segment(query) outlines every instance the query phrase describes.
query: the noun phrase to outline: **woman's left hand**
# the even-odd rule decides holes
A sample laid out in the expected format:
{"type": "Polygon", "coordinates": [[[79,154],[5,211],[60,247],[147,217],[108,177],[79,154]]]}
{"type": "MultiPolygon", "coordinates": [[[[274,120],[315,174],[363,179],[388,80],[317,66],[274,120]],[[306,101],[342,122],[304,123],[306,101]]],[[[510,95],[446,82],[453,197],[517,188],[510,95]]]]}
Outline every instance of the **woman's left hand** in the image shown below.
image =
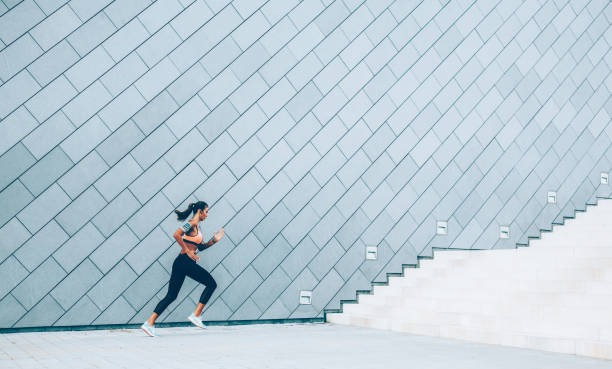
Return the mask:
{"type": "Polygon", "coordinates": [[[222,228],[216,233],[214,233],[213,238],[214,242],[218,242],[224,235],[224,229],[222,228]]]}

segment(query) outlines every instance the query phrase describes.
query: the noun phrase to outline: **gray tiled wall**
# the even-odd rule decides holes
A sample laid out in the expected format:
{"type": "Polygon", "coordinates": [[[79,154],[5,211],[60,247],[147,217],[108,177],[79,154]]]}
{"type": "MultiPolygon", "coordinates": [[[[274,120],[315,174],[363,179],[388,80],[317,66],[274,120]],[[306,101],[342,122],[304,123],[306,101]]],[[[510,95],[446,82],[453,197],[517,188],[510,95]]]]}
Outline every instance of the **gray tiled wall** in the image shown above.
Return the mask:
{"type": "MultiPolygon", "coordinates": [[[[600,173],[612,169],[611,124],[612,6],[608,0],[232,0],[56,0],[1,0],[0,13],[0,327],[55,326],[142,322],[165,293],[172,262],[179,249],[170,237],[177,225],[173,210],[197,199],[211,203],[210,216],[203,225],[206,235],[223,226],[227,231],[224,240],[202,254],[200,264],[212,272],[219,286],[205,312],[207,320],[228,320],[318,317],[366,288],[436,247],[471,248],[513,248],[601,196],[610,196],[610,187],[600,182],[600,173]],[[313,290],[312,305],[299,305],[300,290],[313,290]],[[378,259],[365,261],[365,247],[378,244],[378,259]],[[436,223],[448,220],[448,235],[436,235],[436,223]],[[500,226],[510,226],[510,239],[499,239],[500,226]],[[547,191],[557,191],[557,203],[547,203],[547,191]]],[[[197,300],[202,288],[189,279],[161,321],[183,321],[197,300]]]]}

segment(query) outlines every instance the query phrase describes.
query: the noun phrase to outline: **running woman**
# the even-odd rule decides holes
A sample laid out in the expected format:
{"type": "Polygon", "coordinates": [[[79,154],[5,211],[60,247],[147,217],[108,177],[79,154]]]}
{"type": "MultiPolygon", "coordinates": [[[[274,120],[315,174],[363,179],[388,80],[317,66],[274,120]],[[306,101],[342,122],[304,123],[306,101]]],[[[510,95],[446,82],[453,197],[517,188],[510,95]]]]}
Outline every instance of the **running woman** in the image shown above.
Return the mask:
{"type": "Polygon", "coordinates": [[[200,315],[205,305],[212,295],[217,285],[210,273],[196,263],[199,259],[195,252],[207,249],[220,240],[225,233],[222,227],[208,242],[202,243],[202,235],[198,224],[208,216],[208,205],[202,201],[189,204],[188,208],[184,211],[175,210],[179,221],[184,221],[193,213],[193,217],[174,232],[174,237],[181,248],[181,252],[173,262],[167,295],[159,302],[150,317],[140,328],[149,336],[155,336],[154,322],[157,318],[177,297],[186,276],[190,277],[205,286],[195,310],[187,319],[197,327],[204,328],[200,315]]]}

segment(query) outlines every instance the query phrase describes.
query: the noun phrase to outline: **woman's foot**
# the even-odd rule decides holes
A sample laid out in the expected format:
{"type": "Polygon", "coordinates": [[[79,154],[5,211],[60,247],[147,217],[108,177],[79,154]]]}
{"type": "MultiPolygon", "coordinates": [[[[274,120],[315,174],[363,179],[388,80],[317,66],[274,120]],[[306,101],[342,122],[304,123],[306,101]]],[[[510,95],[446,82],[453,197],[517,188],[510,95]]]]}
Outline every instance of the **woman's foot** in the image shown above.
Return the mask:
{"type": "Polygon", "coordinates": [[[153,325],[149,325],[148,322],[144,322],[141,328],[147,335],[151,337],[155,337],[156,336],[155,332],[155,328],[153,325]]]}
{"type": "Polygon", "coordinates": [[[205,327],[202,322],[201,317],[197,316],[196,317],[194,313],[192,313],[188,318],[189,321],[196,326],[200,328],[205,329],[205,327]]]}

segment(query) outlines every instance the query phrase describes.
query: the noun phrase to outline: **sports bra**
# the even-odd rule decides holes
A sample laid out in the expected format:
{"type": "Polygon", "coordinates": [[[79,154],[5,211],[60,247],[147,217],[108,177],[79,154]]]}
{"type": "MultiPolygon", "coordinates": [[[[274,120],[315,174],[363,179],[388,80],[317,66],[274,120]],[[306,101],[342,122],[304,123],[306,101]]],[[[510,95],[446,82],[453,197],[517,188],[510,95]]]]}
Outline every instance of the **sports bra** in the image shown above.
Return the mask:
{"type": "Polygon", "coordinates": [[[195,236],[191,236],[187,235],[187,232],[192,228],[191,223],[187,222],[180,228],[185,232],[182,236],[183,241],[192,244],[196,245],[200,245],[202,241],[203,237],[200,231],[199,227],[197,227],[197,233],[195,236]]]}

